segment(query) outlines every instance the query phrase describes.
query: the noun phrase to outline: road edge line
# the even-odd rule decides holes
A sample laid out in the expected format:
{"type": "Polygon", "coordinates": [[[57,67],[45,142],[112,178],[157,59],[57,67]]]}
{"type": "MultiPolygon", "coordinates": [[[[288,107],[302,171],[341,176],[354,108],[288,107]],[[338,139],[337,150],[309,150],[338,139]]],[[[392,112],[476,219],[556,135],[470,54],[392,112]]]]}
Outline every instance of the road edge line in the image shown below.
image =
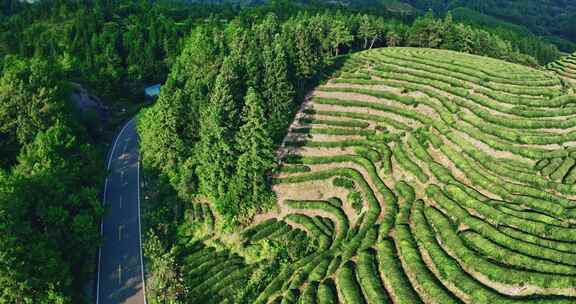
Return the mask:
{"type": "MultiPolygon", "coordinates": [[[[138,149],[138,164],[137,169],[138,191],[138,217],[139,233],[140,255],[141,270],[143,290],[144,302],[144,304],[147,304],[146,290],[145,269],[143,263],[143,255],[142,242],[141,219],[141,213],[140,194],[140,190],[141,186],[140,181],[140,149],[138,149]]],[[[138,148],[139,146],[139,138],[138,140],[138,148]]]]}

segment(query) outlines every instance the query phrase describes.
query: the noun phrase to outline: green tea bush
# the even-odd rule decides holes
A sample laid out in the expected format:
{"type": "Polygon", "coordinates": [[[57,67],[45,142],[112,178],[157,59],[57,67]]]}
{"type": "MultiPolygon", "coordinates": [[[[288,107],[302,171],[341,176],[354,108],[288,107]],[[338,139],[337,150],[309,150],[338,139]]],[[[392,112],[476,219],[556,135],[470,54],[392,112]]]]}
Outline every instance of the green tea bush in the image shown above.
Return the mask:
{"type": "Polygon", "coordinates": [[[357,278],[363,292],[368,303],[386,303],[390,302],[389,298],[384,288],[378,272],[377,265],[374,252],[370,251],[363,251],[358,254],[357,274],[357,278]]]}
{"type": "Polygon", "coordinates": [[[336,285],[339,291],[343,298],[343,302],[349,304],[358,304],[365,303],[360,287],[355,277],[355,265],[351,262],[347,262],[341,266],[336,275],[336,285]]]}

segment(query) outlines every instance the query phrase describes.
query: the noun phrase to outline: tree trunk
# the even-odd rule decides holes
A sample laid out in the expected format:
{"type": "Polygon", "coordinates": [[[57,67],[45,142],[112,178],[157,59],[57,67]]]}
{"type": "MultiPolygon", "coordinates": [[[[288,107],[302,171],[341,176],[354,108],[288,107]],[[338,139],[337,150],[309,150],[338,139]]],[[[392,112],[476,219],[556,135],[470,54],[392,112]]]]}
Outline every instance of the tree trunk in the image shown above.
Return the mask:
{"type": "Polygon", "coordinates": [[[371,42],[369,50],[370,48],[371,50],[374,44],[378,38],[379,37],[374,37],[371,42]]]}

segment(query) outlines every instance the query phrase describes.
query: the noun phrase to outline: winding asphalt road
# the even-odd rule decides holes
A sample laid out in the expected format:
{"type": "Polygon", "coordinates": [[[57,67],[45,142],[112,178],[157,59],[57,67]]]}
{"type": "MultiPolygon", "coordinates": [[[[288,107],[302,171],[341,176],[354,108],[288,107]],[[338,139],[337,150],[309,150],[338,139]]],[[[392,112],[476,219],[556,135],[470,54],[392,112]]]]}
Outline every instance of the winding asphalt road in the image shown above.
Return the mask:
{"type": "Polygon", "coordinates": [[[96,304],[115,304],[122,303],[139,304],[146,303],[141,244],[139,168],[139,145],[135,119],[131,119],[122,129],[115,140],[109,155],[108,164],[109,175],[106,180],[103,201],[107,211],[102,223],[101,229],[104,241],[99,253],[96,304]]]}

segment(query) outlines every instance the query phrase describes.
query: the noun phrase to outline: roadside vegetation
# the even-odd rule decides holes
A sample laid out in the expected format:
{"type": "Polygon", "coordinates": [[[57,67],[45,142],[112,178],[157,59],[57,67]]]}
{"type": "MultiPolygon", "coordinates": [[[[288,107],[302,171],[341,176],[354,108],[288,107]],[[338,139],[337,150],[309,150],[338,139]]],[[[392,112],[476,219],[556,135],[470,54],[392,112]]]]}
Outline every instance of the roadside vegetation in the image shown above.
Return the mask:
{"type": "Polygon", "coordinates": [[[72,114],[72,110],[67,102],[67,84],[60,80],[61,74],[58,66],[39,59],[19,59],[6,57],[0,79],[0,151],[1,156],[0,177],[0,296],[1,303],[69,303],[81,300],[79,291],[83,288],[82,283],[91,278],[96,251],[100,238],[98,227],[104,211],[98,196],[104,176],[103,158],[89,136],[87,131],[72,114]]]}

